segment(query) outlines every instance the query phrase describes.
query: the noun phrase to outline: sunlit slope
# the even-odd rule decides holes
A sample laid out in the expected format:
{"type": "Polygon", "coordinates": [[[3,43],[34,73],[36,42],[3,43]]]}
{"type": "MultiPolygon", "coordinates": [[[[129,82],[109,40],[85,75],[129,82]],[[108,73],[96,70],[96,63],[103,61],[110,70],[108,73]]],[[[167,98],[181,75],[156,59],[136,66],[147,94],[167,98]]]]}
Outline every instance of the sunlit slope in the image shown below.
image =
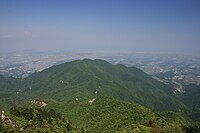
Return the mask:
{"type": "Polygon", "coordinates": [[[142,105],[158,110],[179,110],[184,108],[180,102],[174,97],[173,92],[171,88],[155,80],[141,70],[134,67],[127,67],[123,65],[113,65],[103,60],[96,60],[84,59],[70,62],[48,68],[41,72],[30,75],[29,77],[22,81],[23,83],[23,88],[27,88],[25,92],[33,96],[37,96],[38,98],[51,99],[62,101],[78,98],[84,101],[89,99],[98,95],[104,95],[111,96],[118,99],[130,101],[133,101],[142,105]],[[94,93],[97,91],[97,94],[94,93]]]}
{"type": "Polygon", "coordinates": [[[59,108],[61,112],[65,112],[67,118],[71,119],[75,123],[81,127],[84,127],[87,131],[94,132],[114,132],[118,131],[129,132],[164,132],[168,133],[173,131],[174,132],[181,133],[184,125],[188,123],[186,119],[179,114],[178,113],[168,112],[161,114],[156,113],[149,109],[137,104],[123,101],[114,99],[110,97],[101,96],[103,97],[98,97],[91,103],[74,100],[64,103],[56,104],[53,108],[59,108]]]}

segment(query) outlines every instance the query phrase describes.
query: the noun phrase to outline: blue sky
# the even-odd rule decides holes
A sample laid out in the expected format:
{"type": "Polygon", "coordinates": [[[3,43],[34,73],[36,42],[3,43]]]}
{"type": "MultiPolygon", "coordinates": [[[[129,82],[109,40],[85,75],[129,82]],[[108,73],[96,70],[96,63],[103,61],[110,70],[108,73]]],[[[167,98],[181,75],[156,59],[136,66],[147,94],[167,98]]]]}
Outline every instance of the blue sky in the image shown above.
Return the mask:
{"type": "Polygon", "coordinates": [[[54,50],[77,51],[108,51],[136,52],[167,53],[190,54],[199,54],[200,48],[200,0],[62,0],[0,0],[0,51],[29,50],[54,50]]]}

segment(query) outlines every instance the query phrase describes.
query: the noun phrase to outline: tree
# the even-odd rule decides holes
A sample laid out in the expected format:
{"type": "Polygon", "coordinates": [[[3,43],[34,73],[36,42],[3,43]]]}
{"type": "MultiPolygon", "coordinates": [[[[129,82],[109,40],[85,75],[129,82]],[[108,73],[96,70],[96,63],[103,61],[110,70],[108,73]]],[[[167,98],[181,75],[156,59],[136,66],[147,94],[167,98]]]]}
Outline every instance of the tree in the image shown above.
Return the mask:
{"type": "Polygon", "coordinates": [[[17,108],[16,106],[12,107],[10,109],[10,114],[17,116],[20,116],[20,112],[17,108]]]}
{"type": "Polygon", "coordinates": [[[54,109],[50,109],[48,113],[48,117],[51,118],[56,118],[57,114],[56,116],[56,113],[54,109]]]}

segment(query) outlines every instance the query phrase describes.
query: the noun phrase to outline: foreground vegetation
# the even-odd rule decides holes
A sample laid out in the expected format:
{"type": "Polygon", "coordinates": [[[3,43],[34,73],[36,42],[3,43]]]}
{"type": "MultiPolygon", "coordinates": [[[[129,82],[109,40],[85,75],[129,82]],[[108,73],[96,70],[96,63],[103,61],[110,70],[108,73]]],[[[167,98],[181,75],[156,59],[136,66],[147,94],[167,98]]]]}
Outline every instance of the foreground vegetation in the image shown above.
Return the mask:
{"type": "Polygon", "coordinates": [[[98,97],[92,104],[84,103],[77,101],[69,101],[61,111],[66,112],[66,116],[75,122],[75,123],[84,127],[89,131],[94,132],[103,132],[101,131],[110,132],[152,132],[156,133],[163,132],[184,132],[183,128],[190,124],[185,117],[178,113],[171,112],[160,113],[156,113],[153,111],[140,105],[128,102],[122,101],[117,100],[110,97],[98,97]]]}
{"type": "Polygon", "coordinates": [[[137,104],[116,100],[110,97],[99,97],[91,103],[82,103],[78,101],[70,101],[64,104],[63,103],[55,105],[53,105],[59,109],[65,114],[58,113],[53,109],[43,108],[45,109],[40,108],[12,107],[9,113],[6,114],[11,121],[11,124],[7,123],[1,121],[0,126],[0,131],[3,132],[42,132],[40,133],[51,132],[61,133],[68,132],[79,132],[98,133],[105,132],[134,133],[140,132],[153,133],[191,133],[199,133],[200,129],[198,125],[193,125],[184,117],[180,114],[172,112],[156,113],[149,109],[137,104]]]}
{"type": "Polygon", "coordinates": [[[16,132],[21,132],[28,133],[32,132],[44,133],[49,132],[47,133],[54,132],[58,133],[73,132],[85,132],[83,128],[79,128],[73,124],[72,123],[71,121],[66,119],[62,114],[54,112],[56,111],[52,109],[50,109],[50,110],[38,108],[22,108],[12,107],[7,117],[5,114],[5,120],[0,121],[0,132],[6,133],[11,132],[9,133],[16,132]]]}

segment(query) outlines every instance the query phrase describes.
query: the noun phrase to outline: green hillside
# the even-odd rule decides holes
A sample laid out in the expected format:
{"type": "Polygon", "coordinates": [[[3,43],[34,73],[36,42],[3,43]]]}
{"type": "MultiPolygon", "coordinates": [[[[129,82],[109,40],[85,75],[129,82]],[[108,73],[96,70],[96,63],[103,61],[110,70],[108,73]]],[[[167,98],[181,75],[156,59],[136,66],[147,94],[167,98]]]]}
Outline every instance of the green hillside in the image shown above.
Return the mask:
{"type": "MultiPolygon", "coordinates": [[[[156,133],[167,132],[195,132],[200,130],[198,125],[199,115],[199,111],[190,111],[187,117],[183,115],[188,109],[188,107],[195,107],[189,103],[193,93],[188,93],[187,97],[182,95],[177,98],[172,88],[154,79],[139,69],[134,67],[127,67],[123,65],[113,65],[103,60],[96,59],[96,60],[85,59],[83,60],[78,60],[57,65],[44,70],[41,72],[35,73],[26,78],[13,78],[0,76],[0,109],[8,111],[10,107],[19,106],[14,112],[18,112],[17,114],[13,112],[13,107],[8,115],[18,126],[14,131],[21,132],[19,126],[23,128],[24,132],[31,132],[36,128],[40,132],[109,132],[118,132],[122,133],[131,132],[152,132],[156,133]],[[68,120],[61,119],[61,115],[55,115],[59,117],[52,117],[47,114],[52,109],[64,115],[68,120]],[[188,117],[189,115],[193,120],[197,120],[195,124],[191,124],[192,122],[188,117]],[[71,125],[70,128],[65,125],[71,125]],[[91,100],[91,103],[87,103],[91,100]]],[[[5,132],[9,130],[12,132],[13,130],[10,126],[0,123],[0,131],[5,132]]],[[[193,99],[198,102],[197,98],[198,94],[193,99]]]]}
{"type": "Polygon", "coordinates": [[[23,79],[14,78],[10,77],[6,77],[0,76],[0,108],[3,109],[14,106],[20,104],[24,103],[24,101],[28,100],[30,97],[24,93],[25,87],[24,89],[24,84],[23,79]]]}
{"type": "Polygon", "coordinates": [[[29,81],[33,81],[33,88],[38,88],[40,92],[36,95],[42,94],[43,98],[48,98],[50,94],[54,99],[61,100],[69,99],[77,97],[85,99],[89,98],[94,97],[94,92],[98,90],[98,95],[103,95],[112,96],[116,98],[129,101],[133,101],[151,108],[159,110],[167,110],[165,109],[173,110],[177,110],[183,107],[177,100],[172,97],[173,94],[172,89],[164,85],[153,79],[148,75],[142,71],[134,67],[129,68],[122,65],[113,65],[105,61],[101,60],[92,60],[86,59],[84,60],[79,60],[52,67],[40,73],[38,73],[29,77],[29,81]],[[48,93],[47,97],[45,97],[45,93],[48,93]],[[44,93],[40,93],[43,89],[44,93]],[[41,82],[44,84],[37,84],[41,82]]]}
{"type": "Polygon", "coordinates": [[[200,95],[200,85],[190,84],[191,85],[186,85],[184,86],[185,90],[185,93],[181,94],[180,95],[180,99],[189,109],[190,107],[191,112],[190,110],[189,116],[192,120],[200,122],[200,97],[199,99],[200,95]]]}
{"type": "Polygon", "coordinates": [[[123,101],[116,100],[110,97],[98,97],[91,105],[87,102],[82,102],[74,100],[75,101],[70,101],[64,104],[63,103],[55,105],[55,108],[59,108],[61,112],[66,112],[66,117],[72,120],[77,124],[87,129],[87,131],[94,132],[114,132],[118,131],[123,132],[160,132],[183,132],[184,125],[188,124],[187,120],[178,113],[168,112],[161,114],[156,113],[149,109],[137,104],[123,101]]]}
{"type": "Polygon", "coordinates": [[[3,133],[56,133],[72,133],[77,132],[75,133],[80,133],[86,131],[82,128],[79,128],[75,125],[69,120],[68,120],[61,114],[52,109],[47,110],[47,109],[36,108],[12,107],[9,113],[4,113],[3,115],[5,116],[5,120],[0,119],[0,132],[3,133]]]}
{"type": "Polygon", "coordinates": [[[200,85],[190,84],[191,85],[186,85],[184,86],[185,90],[185,93],[182,94],[182,99],[181,99],[183,102],[184,103],[188,106],[192,108],[199,108],[200,110],[200,97],[199,99],[200,95],[200,85]]]}
{"type": "MultiPolygon", "coordinates": [[[[129,101],[137,103],[156,110],[172,110],[177,111],[184,110],[184,105],[176,99],[171,88],[155,80],[141,70],[134,67],[127,67],[123,65],[113,65],[103,60],[96,59],[96,60],[85,59],[83,60],[78,60],[74,61],[51,67],[39,73],[35,73],[24,79],[20,79],[6,78],[1,77],[0,87],[2,97],[7,97],[4,95],[9,95],[13,97],[12,104],[18,104],[18,101],[23,101],[23,99],[34,99],[32,98],[50,99],[58,101],[64,101],[71,100],[77,98],[81,99],[82,101],[86,101],[91,98],[96,96],[94,92],[97,91],[97,95],[102,95],[111,96],[117,99],[129,101]]],[[[10,102],[9,98],[6,102],[10,102]]]]}
{"type": "Polygon", "coordinates": [[[71,100],[67,102],[63,102],[54,104],[47,107],[41,108],[34,108],[31,104],[29,108],[19,107],[18,108],[14,107],[10,108],[10,113],[6,114],[12,121],[11,125],[5,122],[0,122],[0,132],[39,132],[43,133],[47,132],[52,133],[50,132],[62,133],[66,132],[81,133],[87,132],[88,133],[103,133],[101,132],[110,133],[117,133],[115,132],[124,133],[136,133],[140,132],[153,133],[170,133],[168,132],[180,133],[184,132],[188,129],[193,131],[193,127],[187,128],[190,123],[183,117],[179,113],[167,112],[160,114],[156,113],[149,109],[137,104],[118,100],[108,97],[102,96],[104,97],[98,97],[91,103],[86,102],[82,102],[78,100],[71,100]],[[58,113],[56,112],[62,112],[65,114],[58,113]]]}

